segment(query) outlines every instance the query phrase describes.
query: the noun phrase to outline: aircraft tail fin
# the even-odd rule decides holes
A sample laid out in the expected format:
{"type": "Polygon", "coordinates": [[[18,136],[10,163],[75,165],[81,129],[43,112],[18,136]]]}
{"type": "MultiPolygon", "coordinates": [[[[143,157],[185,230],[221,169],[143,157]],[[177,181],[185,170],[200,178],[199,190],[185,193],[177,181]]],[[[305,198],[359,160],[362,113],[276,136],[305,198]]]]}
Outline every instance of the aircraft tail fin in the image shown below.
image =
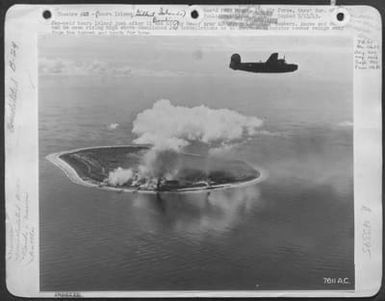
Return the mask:
{"type": "Polygon", "coordinates": [[[241,56],[238,54],[234,54],[231,56],[230,67],[230,68],[235,69],[239,68],[238,67],[241,63],[241,56]]]}
{"type": "Polygon", "coordinates": [[[278,53],[272,53],[266,62],[267,63],[273,63],[277,61],[278,59],[278,53]]]}

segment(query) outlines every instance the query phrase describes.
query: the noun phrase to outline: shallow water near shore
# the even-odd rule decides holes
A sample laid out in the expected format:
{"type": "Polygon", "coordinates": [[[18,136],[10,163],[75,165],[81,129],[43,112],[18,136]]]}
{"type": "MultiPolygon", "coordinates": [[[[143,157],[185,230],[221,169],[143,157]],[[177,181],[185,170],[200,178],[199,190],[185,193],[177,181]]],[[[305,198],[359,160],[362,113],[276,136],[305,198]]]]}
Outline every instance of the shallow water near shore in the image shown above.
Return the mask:
{"type": "Polygon", "coordinates": [[[65,76],[53,77],[41,77],[39,90],[40,204],[40,257],[41,289],[47,291],[132,290],[219,290],[345,289],[354,289],[353,156],[353,132],[347,121],[351,121],[351,93],[338,92],[348,90],[339,83],[306,83],[300,92],[275,91],[252,98],[243,96],[259,90],[257,85],[273,87],[272,79],[256,83],[254,78],[245,78],[240,87],[234,89],[232,77],[194,79],[193,85],[179,80],[165,92],[163,88],[170,80],[166,77],[153,79],[134,78],[111,81],[97,77],[89,81],[65,76]],[[48,154],[78,148],[105,145],[130,144],[134,138],[131,134],[132,121],[139,112],[150,107],[160,97],[169,98],[174,104],[194,106],[203,103],[213,108],[227,107],[248,115],[266,119],[261,134],[247,141],[228,155],[264,169],[269,174],[265,180],[254,185],[206,193],[145,195],[98,190],[72,183],[60,169],[45,159],[48,154]],[[349,277],[349,285],[325,285],[323,277],[349,277]],[[303,97],[321,89],[335,91],[325,99],[325,95],[315,94],[311,100],[303,97]],[[210,92],[210,99],[200,93],[196,86],[210,92]],[[112,130],[108,127],[113,123],[119,123],[118,127],[112,130]],[[345,95],[346,99],[335,98],[333,95],[345,95]]]}

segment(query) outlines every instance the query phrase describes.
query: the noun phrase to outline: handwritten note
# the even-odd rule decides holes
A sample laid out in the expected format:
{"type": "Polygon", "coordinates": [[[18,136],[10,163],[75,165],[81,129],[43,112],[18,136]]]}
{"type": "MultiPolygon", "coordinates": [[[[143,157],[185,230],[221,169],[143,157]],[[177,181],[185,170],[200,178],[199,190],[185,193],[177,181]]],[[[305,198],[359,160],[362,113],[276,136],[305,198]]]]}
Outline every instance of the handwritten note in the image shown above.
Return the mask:
{"type": "Polygon", "coordinates": [[[19,49],[18,44],[12,40],[8,55],[7,66],[10,74],[7,87],[6,106],[7,106],[6,125],[7,129],[11,132],[14,132],[16,108],[18,96],[19,83],[16,76],[17,66],[16,62],[19,49]]]}
{"type": "Polygon", "coordinates": [[[361,213],[364,218],[363,222],[362,223],[362,231],[361,235],[362,243],[362,251],[364,255],[369,257],[370,259],[372,256],[372,229],[371,220],[369,217],[372,211],[369,207],[365,206],[361,206],[361,213]]]}
{"type": "Polygon", "coordinates": [[[53,19],[50,24],[52,33],[56,34],[75,35],[92,34],[115,35],[137,34],[165,30],[174,30],[187,31],[192,30],[196,32],[209,31],[260,30],[290,30],[323,32],[327,30],[338,31],[344,29],[330,19],[330,10],[326,7],[275,7],[254,5],[256,6],[201,6],[201,15],[197,20],[192,19],[188,9],[164,7],[153,8],[129,6],[122,8],[107,7],[103,10],[90,8],[81,12],[69,8],[59,9],[53,14],[53,19]]]}
{"type": "Polygon", "coordinates": [[[98,34],[115,35],[136,34],[155,29],[171,30],[175,30],[179,28],[181,21],[187,14],[186,10],[180,9],[174,9],[161,7],[156,9],[152,9],[127,7],[127,10],[117,9],[110,8],[107,10],[91,10],[81,12],[68,10],[64,11],[59,10],[54,14],[55,18],[51,21],[51,29],[54,34],[68,35],[83,34],[98,34]]]}
{"type": "Polygon", "coordinates": [[[7,208],[7,215],[6,219],[7,225],[7,240],[6,259],[14,261],[21,262],[25,264],[29,264],[34,260],[35,256],[36,235],[36,231],[30,216],[29,199],[28,192],[20,193],[20,185],[18,181],[16,184],[16,194],[14,200],[10,208],[7,208]]]}
{"type": "Polygon", "coordinates": [[[355,69],[362,70],[378,70],[381,68],[380,63],[380,45],[374,41],[369,39],[358,39],[355,46],[354,55],[354,65],[355,69]]]}

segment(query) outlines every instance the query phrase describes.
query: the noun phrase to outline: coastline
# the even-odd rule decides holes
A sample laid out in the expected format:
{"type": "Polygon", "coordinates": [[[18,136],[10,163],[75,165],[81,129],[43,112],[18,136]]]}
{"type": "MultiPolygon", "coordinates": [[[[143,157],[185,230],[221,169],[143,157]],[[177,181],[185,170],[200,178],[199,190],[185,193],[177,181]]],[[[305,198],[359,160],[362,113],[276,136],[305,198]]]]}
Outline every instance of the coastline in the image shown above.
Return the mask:
{"type": "Polygon", "coordinates": [[[248,181],[231,184],[220,184],[202,188],[203,187],[184,188],[166,191],[145,190],[137,189],[138,188],[121,187],[103,186],[97,183],[86,181],[81,178],[73,167],[64,160],[60,158],[60,156],[86,150],[92,150],[104,148],[114,148],[129,147],[136,148],[149,146],[142,144],[129,144],[127,145],[103,146],[86,147],[75,149],[68,151],[63,151],[47,155],[46,159],[61,169],[64,173],[73,183],[87,187],[97,188],[103,190],[119,192],[138,193],[148,194],[169,193],[196,193],[209,192],[215,190],[219,190],[235,188],[256,184],[263,181],[267,176],[266,171],[258,167],[259,176],[256,178],[248,181]]]}

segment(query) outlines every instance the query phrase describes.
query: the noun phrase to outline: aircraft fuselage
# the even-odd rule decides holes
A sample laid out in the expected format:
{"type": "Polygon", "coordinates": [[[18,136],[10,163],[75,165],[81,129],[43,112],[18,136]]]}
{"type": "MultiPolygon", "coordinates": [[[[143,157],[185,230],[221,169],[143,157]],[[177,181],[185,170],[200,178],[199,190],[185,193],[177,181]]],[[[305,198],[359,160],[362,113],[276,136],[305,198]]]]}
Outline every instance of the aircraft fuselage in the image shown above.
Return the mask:
{"type": "Polygon", "coordinates": [[[298,65],[294,64],[287,64],[285,59],[278,59],[278,53],[272,53],[266,62],[257,62],[259,63],[251,62],[242,62],[239,54],[236,53],[231,56],[230,63],[229,67],[234,70],[239,70],[248,72],[261,73],[276,73],[293,72],[298,69],[298,65]]]}
{"type": "Polygon", "coordinates": [[[230,68],[234,70],[238,70],[257,73],[275,73],[292,72],[296,71],[299,67],[295,64],[280,64],[258,63],[250,63],[244,62],[246,63],[242,63],[234,64],[230,63],[230,68]]]}

